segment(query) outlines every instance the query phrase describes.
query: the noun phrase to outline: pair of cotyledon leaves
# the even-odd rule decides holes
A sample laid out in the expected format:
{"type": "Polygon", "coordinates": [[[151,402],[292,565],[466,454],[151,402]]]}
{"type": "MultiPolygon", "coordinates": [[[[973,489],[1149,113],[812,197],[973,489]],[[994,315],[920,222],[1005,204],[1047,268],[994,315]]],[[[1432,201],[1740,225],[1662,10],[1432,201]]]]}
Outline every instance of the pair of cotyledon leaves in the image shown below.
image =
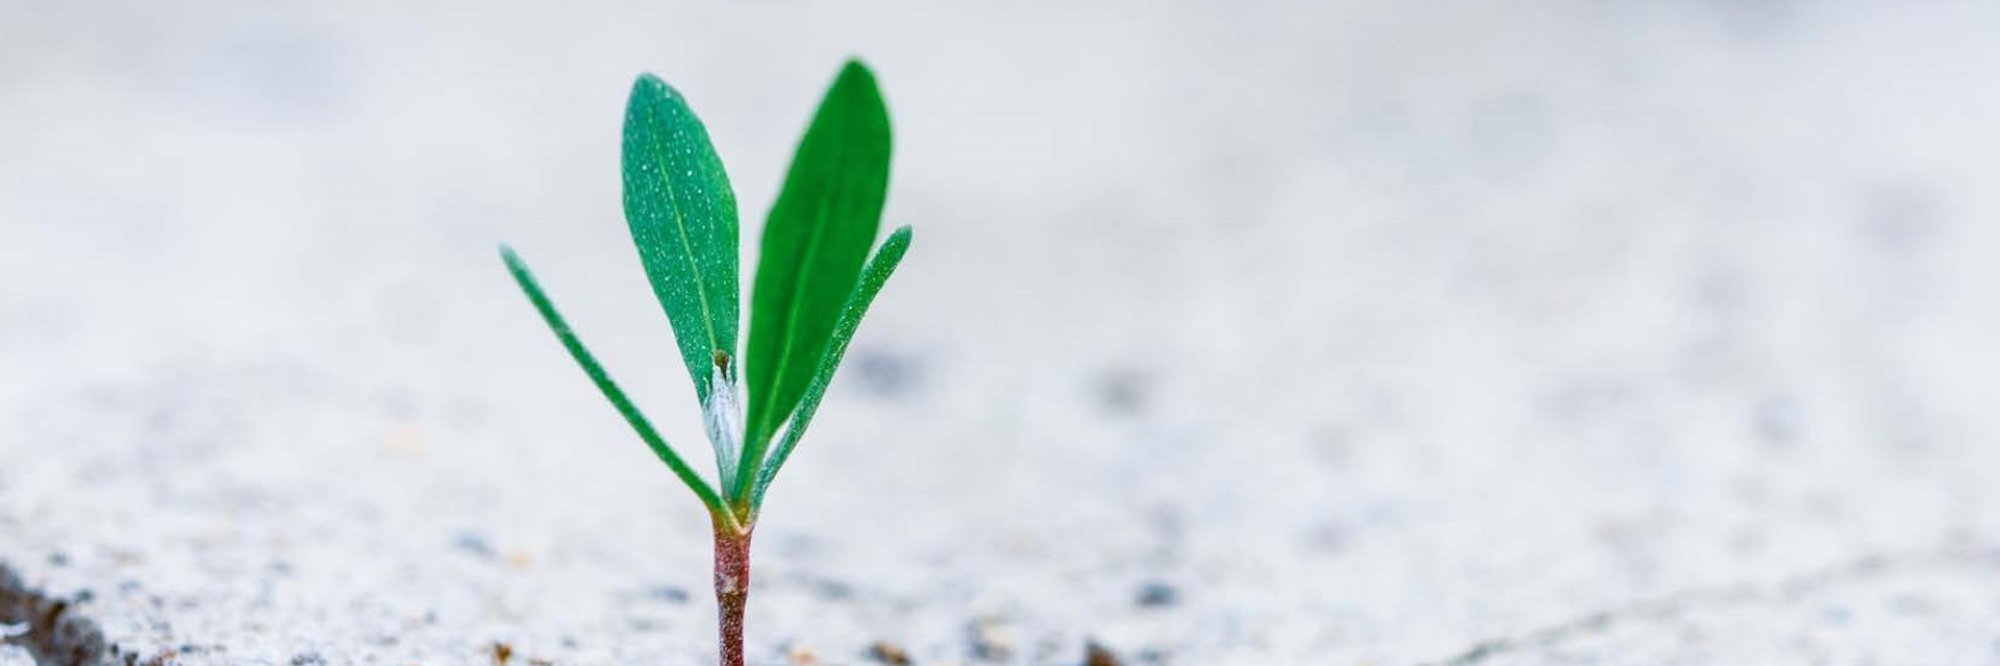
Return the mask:
{"type": "Polygon", "coordinates": [[[908,248],[910,229],[897,228],[870,260],[887,190],[891,143],[889,119],[873,75],[861,63],[849,61],[832,84],[806,132],[766,224],[752,296],[749,338],[742,367],[747,377],[747,415],[738,396],[739,289],[738,284],[738,219],[734,194],[704,127],[677,91],[652,75],[641,76],[632,89],[623,130],[624,210],[645,271],[673,329],[682,356],[700,399],[717,460],[721,493],[709,486],[651,426],[573,333],[519,257],[504,245],[501,253],[518,284],[578,364],[654,452],[715,514],[752,519],[771,481],[804,433],[863,315],[908,248]]]}

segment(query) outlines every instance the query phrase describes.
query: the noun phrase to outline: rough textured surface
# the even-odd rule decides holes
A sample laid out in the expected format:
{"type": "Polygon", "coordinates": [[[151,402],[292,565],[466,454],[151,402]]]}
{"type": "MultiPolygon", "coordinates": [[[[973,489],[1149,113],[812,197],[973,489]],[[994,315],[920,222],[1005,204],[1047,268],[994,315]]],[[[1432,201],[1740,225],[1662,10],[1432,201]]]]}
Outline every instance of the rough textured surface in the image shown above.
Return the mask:
{"type": "Polygon", "coordinates": [[[674,3],[450,11],[405,3],[311,6],[0,3],[0,563],[96,625],[121,653],[184,664],[482,663],[504,648],[511,663],[697,664],[713,658],[706,517],[592,392],[510,285],[492,249],[503,238],[523,250],[589,343],[681,447],[702,447],[692,396],[619,220],[617,150],[621,97],[640,68],[674,80],[708,121],[754,230],[820,88],[846,53],[865,54],[881,75],[900,134],[887,225],[915,224],[919,235],[760,526],[748,639],[760,663],[859,663],[882,640],[920,664],[1079,664],[1092,641],[1131,664],[1976,663],[2000,658],[2000,422],[1999,267],[2000,72],[1999,9],[1976,3],[1574,3],[1505,8],[1470,2],[1248,8],[1239,3],[1014,4],[986,9],[674,3]]]}
{"type": "Polygon", "coordinates": [[[0,565],[0,664],[9,663],[8,659],[32,659],[38,655],[42,662],[67,666],[123,663],[116,646],[108,643],[94,621],[80,613],[69,612],[78,604],[88,602],[92,597],[87,591],[70,598],[53,597],[42,591],[31,587],[16,573],[4,565],[0,565]]]}

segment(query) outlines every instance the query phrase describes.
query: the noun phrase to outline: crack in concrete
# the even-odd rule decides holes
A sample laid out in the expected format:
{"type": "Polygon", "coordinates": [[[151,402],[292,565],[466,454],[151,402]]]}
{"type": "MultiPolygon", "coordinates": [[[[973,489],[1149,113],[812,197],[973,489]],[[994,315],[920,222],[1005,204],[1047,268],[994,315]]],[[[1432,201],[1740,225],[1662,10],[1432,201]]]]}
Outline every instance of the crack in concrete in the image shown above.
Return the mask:
{"type": "Polygon", "coordinates": [[[4,563],[0,563],[0,625],[26,626],[26,632],[6,637],[6,642],[26,647],[40,666],[140,666],[136,655],[119,655],[117,649],[106,642],[102,631],[94,621],[72,611],[71,600],[53,597],[27,585],[22,577],[4,563]]]}
{"type": "Polygon", "coordinates": [[[2000,554],[1961,547],[1948,547],[1936,550],[1911,552],[1896,556],[1879,554],[1859,558],[1843,564],[1798,575],[1765,584],[1739,583],[1722,586],[1692,589],[1607,610],[1600,610],[1514,636],[1503,636],[1482,640],[1448,659],[1428,663],[1424,666],[1471,666],[1508,654],[1529,649],[1554,647],[1572,639],[1602,634],[1620,625],[1664,622],[1696,612],[1772,603],[1788,603],[1838,585],[1858,583],[1898,573],[1981,565],[2000,566],[2000,554]]]}

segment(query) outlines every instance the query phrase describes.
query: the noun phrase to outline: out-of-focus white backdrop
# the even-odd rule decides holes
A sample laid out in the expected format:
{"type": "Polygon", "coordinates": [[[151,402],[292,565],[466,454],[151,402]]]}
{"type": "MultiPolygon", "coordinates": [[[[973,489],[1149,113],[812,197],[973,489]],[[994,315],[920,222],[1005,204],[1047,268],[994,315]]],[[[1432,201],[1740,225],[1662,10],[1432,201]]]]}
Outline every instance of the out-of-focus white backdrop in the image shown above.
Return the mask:
{"type": "Polygon", "coordinates": [[[871,315],[825,410],[768,505],[749,632],[761,655],[813,652],[840,664],[875,639],[905,643],[924,663],[1073,661],[1085,638],[1162,663],[1418,663],[1505,641],[1489,660],[1567,653],[1622,663],[1991,657],[2000,598],[1986,554],[2000,545],[1993,396],[2000,395],[1999,200],[1987,182],[2000,170],[2000,8],[1975,2],[1275,3],[576,3],[117,3],[7,1],[0,12],[0,556],[46,588],[94,590],[88,610],[130,648],[222,662],[472,660],[495,639],[565,664],[699,659],[709,641],[705,518],[587,385],[506,279],[493,247],[519,247],[582,334],[684,452],[705,459],[692,397],[621,221],[617,153],[623,98],[635,73],[651,70],[681,88],[707,123],[742,202],[748,248],[816,98],[845,56],[864,57],[880,75],[897,127],[897,155],[886,224],[916,227],[912,254],[871,315]],[[1626,634],[1534,632],[1601,612],[1626,634]]]}

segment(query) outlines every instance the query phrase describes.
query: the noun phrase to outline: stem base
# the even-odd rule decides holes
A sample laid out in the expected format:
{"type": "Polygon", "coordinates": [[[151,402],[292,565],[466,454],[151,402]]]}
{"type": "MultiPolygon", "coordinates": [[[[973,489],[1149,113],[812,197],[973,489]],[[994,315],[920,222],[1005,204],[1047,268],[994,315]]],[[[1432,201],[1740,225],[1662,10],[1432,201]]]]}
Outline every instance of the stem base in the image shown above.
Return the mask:
{"type": "Polygon", "coordinates": [[[738,529],[717,519],[714,529],[715,560],[714,582],[719,614],[720,666],[743,666],[745,662],[743,644],[744,617],[750,582],[750,558],[751,530],[747,528],[738,529]]]}

